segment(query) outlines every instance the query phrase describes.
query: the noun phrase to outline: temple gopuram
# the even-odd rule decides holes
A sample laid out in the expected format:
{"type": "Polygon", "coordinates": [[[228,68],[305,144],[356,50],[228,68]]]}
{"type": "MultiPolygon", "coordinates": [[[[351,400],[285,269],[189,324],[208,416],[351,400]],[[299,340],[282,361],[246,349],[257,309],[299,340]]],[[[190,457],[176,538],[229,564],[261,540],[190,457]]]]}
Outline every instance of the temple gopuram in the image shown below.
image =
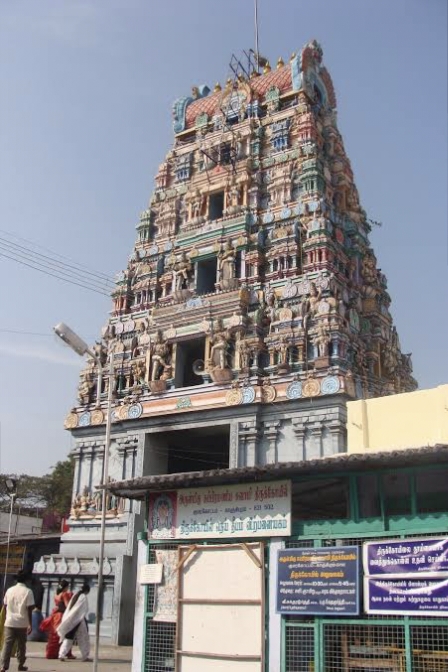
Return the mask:
{"type": "MultiPolygon", "coordinates": [[[[391,297],[368,237],[372,224],[362,207],[336,119],[336,98],[331,77],[322,63],[322,48],[313,40],[286,63],[280,58],[275,66],[253,67],[250,52],[244,62],[232,57],[229,77],[224,85],[193,87],[191,95],[178,99],[173,106],[174,141],[155,177],[155,188],[137,226],[137,238],[125,270],[117,274],[112,311],[95,349],[105,371],[99,380],[95,360],[89,360],[80,380],[78,402],[64,422],[75,438],[76,471],[69,531],[63,536],[60,556],[42,560],[42,571],[51,592],[61,562],[68,574],[96,576],[101,503],[94,487],[100,482],[103,456],[108,370],[113,352],[114,380],[110,476],[116,480],[138,476],[268,464],[331,456],[346,450],[346,401],[415,390],[410,355],[403,354],[390,311],[391,297]]],[[[134,539],[143,519],[139,504],[108,499],[103,632],[116,643],[131,642],[135,576],[134,539]]]]}

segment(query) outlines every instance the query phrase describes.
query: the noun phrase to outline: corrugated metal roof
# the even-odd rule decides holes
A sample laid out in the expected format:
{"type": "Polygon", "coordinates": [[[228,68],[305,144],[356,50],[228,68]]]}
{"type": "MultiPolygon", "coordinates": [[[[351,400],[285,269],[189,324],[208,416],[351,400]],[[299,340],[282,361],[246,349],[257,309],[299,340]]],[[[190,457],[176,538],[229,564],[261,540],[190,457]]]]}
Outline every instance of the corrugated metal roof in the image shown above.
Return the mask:
{"type": "Polygon", "coordinates": [[[393,451],[357,454],[339,454],[330,457],[296,462],[286,462],[257,466],[147,476],[108,484],[107,489],[116,495],[131,499],[143,499],[148,493],[196,487],[274,480],[321,473],[349,472],[380,468],[399,468],[432,464],[448,464],[448,445],[439,445],[393,451]]]}

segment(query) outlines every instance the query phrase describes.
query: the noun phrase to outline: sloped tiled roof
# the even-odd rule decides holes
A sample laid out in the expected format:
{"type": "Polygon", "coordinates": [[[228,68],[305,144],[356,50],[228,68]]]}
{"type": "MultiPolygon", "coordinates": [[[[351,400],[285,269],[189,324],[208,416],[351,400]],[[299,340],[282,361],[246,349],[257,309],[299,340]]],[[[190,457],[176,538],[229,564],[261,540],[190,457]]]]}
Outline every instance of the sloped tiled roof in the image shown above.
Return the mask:
{"type": "MultiPolygon", "coordinates": [[[[263,99],[268,90],[272,87],[278,88],[281,94],[290,90],[292,85],[291,72],[291,66],[288,64],[278,69],[251,79],[250,85],[256,97],[263,99]]],[[[197,116],[204,113],[212,117],[218,110],[224,92],[220,91],[196,100],[189,104],[186,110],[186,129],[193,127],[197,116]]]]}
{"type": "Polygon", "coordinates": [[[108,490],[117,495],[131,499],[144,499],[148,493],[192,487],[202,487],[216,485],[227,485],[248,482],[270,481],[320,473],[351,472],[385,468],[389,469],[434,464],[448,465],[448,445],[436,445],[431,447],[413,448],[403,450],[356,454],[338,454],[329,457],[295,462],[284,462],[259,466],[234,468],[148,476],[117,482],[112,482],[106,486],[108,490]]]}
{"type": "Polygon", "coordinates": [[[222,92],[217,92],[208,96],[196,100],[189,104],[186,111],[186,129],[194,126],[195,119],[199,115],[205,113],[211,116],[214,114],[218,107],[222,96],[222,92]]]}

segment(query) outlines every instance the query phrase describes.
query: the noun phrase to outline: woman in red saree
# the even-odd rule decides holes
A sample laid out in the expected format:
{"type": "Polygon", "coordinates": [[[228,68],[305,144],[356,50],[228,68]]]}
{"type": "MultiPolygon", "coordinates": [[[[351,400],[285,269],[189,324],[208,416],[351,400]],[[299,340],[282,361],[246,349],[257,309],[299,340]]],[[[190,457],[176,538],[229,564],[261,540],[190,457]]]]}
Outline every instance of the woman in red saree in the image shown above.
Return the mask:
{"type": "MultiPolygon", "coordinates": [[[[40,629],[48,633],[48,637],[46,649],[46,659],[57,659],[60,645],[59,637],[56,631],[62,620],[63,615],[69,602],[73,594],[69,589],[69,583],[65,580],[61,580],[58,587],[54,600],[55,606],[49,617],[41,622],[40,629]]],[[[71,652],[66,656],[69,658],[74,658],[71,652]]]]}

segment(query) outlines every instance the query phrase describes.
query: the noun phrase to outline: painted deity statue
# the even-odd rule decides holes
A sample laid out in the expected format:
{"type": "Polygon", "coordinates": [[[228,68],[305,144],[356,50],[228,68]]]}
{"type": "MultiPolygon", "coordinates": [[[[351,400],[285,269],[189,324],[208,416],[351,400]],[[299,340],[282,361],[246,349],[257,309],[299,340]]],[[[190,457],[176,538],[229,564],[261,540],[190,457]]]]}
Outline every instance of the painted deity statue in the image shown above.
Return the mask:
{"type": "Polygon", "coordinates": [[[164,374],[168,373],[171,367],[169,362],[170,350],[168,345],[163,340],[162,332],[158,331],[152,349],[151,378],[152,381],[161,379],[164,374]]]}
{"type": "Polygon", "coordinates": [[[239,367],[241,370],[245,370],[249,369],[250,365],[250,361],[252,353],[252,348],[244,337],[241,337],[238,342],[237,347],[238,352],[239,356],[239,367]]]}
{"type": "Polygon", "coordinates": [[[226,197],[226,210],[229,214],[233,214],[238,212],[241,210],[242,194],[241,186],[237,184],[235,179],[233,179],[229,187],[226,197]]]}
{"type": "Polygon", "coordinates": [[[83,372],[78,388],[78,399],[81,404],[88,404],[92,401],[93,395],[94,384],[91,372],[83,372]]]}
{"type": "Polygon", "coordinates": [[[196,220],[200,218],[202,214],[204,202],[204,196],[197,187],[192,193],[189,198],[191,205],[191,219],[196,220]]]}
{"type": "Polygon", "coordinates": [[[232,279],[235,277],[235,268],[236,256],[235,251],[232,245],[230,240],[227,240],[224,249],[219,256],[219,260],[220,280],[224,281],[232,279]]]}
{"type": "Polygon", "coordinates": [[[192,266],[186,255],[187,254],[183,251],[179,260],[175,262],[173,272],[173,288],[177,290],[187,288],[190,274],[192,269],[192,266]]]}
{"type": "Polygon", "coordinates": [[[138,360],[133,364],[132,369],[134,380],[136,385],[140,384],[144,381],[145,377],[145,364],[143,360],[138,360]]]}
{"type": "Polygon", "coordinates": [[[289,361],[289,344],[287,338],[283,335],[280,340],[276,346],[276,350],[278,355],[278,359],[277,363],[280,365],[287,365],[289,361]]]}
{"type": "Polygon", "coordinates": [[[321,321],[317,324],[317,332],[315,338],[315,342],[317,346],[318,350],[319,357],[327,357],[329,353],[329,346],[330,340],[329,329],[328,325],[321,321]]]}
{"type": "Polygon", "coordinates": [[[227,354],[229,345],[230,337],[228,333],[224,328],[221,320],[218,321],[218,330],[212,335],[210,340],[211,344],[210,359],[211,368],[216,367],[223,369],[227,367],[227,354]]]}
{"type": "Polygon", "coordinates": [[[310,295],[308,300],[309,308],[309,312],[313,317],[317,312],[318,306],[321,296],[321,288],[317,289],[316,285],[313,281],[310,286],[310,295]]]}

